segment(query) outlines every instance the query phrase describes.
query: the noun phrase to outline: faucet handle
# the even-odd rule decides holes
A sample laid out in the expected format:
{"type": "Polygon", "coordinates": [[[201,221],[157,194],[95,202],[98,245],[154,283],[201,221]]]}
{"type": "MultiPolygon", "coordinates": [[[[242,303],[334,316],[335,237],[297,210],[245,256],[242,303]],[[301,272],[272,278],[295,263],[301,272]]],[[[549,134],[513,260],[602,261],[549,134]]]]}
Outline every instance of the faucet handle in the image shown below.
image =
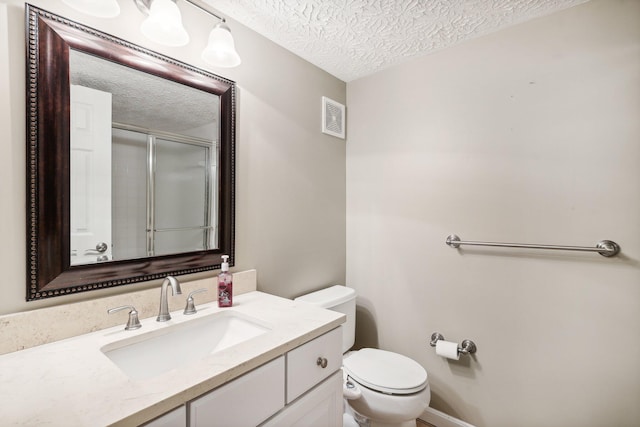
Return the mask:
{"type": "Polygon", "coordinates": [[[138,329],[143,325],[139,322],[138,313],[135,308],[131,305],[125,305],[120,307],[112,308],[107,310],[108,314],[110,314],[126,309],[130,309],[128,321],[124,329],[127,330],[133,330],[138,329]]]}
{"type": "Polygon", "coordinates": [[[206,292],[207,290],[206,288],[202,288],[194,291],[189,294],[187,299],[186,302],[186,306],[183,314],[187,315],[194,314],[197,312],[194,302],[193,295],[197,293],[206,292]]]}

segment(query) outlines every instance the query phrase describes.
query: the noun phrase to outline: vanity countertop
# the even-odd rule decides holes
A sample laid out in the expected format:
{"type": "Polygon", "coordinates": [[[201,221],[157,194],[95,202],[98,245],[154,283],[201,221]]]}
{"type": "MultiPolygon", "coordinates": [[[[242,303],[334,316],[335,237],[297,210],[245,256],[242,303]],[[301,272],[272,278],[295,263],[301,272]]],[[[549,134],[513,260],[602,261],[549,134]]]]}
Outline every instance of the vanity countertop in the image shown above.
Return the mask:
{"type": "Polygon", "coordinates": [[[201,304],[196,315],[184,316],[181,310],[173,313],[169,322],[156,322],[154,318],[141,319],[142,328],[134,331],[125,331],[122,325],[0,356],[0,399],[2,403],[1,424],[9,426],[105,426],[109,425],[126,426],[138,425],[150,420],[235,378],[340,325],[346,317],[342,314],[256,291],[234,297],[234,307],[221,309],[215,303],[201,304]],[[259,319],[271,329],[262,335],[210,355],[201,360],[145,380],[132,380],[101,352],[100,348],[110,343],[221,311],[233,311],[259,319]]]}

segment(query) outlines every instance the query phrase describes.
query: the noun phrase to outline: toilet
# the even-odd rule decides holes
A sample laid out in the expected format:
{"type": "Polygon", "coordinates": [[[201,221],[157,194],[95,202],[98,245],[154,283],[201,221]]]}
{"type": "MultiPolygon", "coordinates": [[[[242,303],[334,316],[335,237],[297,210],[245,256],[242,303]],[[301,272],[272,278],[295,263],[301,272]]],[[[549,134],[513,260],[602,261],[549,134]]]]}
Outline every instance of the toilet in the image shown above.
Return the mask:
{"type": "Polygon", "coordinates": [[[343,313],[348,317],[343,325],[343,366],[345,407],[344,426],[397,427],[415,427],[417,417],[427,408],[431,396],[427,373],[423,367],[415,361],[398,353],[378,349],[366,348],[355,351],[348,351],[355,343],[355,290],[341,285],[337,285],[301,296],[296,300],[343,313]]]}

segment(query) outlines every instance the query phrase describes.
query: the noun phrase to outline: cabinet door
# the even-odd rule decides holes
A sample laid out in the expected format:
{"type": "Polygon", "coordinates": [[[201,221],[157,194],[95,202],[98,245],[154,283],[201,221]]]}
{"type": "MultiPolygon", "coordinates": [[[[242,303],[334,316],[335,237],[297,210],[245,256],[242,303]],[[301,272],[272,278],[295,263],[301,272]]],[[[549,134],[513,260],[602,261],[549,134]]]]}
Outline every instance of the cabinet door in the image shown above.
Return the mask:
{"type": "Polygon", "coordinates": [[[342,328],[339,327],[287,353],[287,403],[291,402],[339,369],[342,365],[342,328]]]}
{"type": "Polygon", "coordinates": [[[342,372],[338,371],[322,383],[301,397],[263,424],[260,427],[341,427],[343,419],[342,372]]]}
{"type": "Polygon", "coordinates": [[[285,365],[283,356],[273,360],[189,403],[190,427],[254,427],[284,407],[285,392],[284,387],[285,365]]]}
{"type": "Polygon", "coordinates": [[[143,425],[145,427],[186,427],[186,407],[183,405],[153,420],[148,423],[143,425]]]}

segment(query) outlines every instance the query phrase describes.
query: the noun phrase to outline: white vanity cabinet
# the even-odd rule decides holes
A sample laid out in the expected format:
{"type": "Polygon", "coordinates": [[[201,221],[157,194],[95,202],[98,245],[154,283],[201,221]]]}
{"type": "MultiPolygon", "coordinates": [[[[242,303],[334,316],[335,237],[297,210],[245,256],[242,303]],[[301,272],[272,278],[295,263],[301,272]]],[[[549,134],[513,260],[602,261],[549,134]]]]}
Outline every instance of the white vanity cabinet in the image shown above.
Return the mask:
{"type": "Polygon", "coordinates": [[[259,427],[342,427],[343,415],[343,383],[342,372],[338,370],[322,383],[306,393],[293,403],[287,406],[281,411],[259,427]]]}
{"type": "Polygon", "coordinates": [[[331,331],[299,347],[292,350],[286,354],[286,385],[286,407],[260,427],[342,427],[343,402],[342,387],[342,373],[340,369],[342,364],[342,326],[331,331]]]}
{"type": "Polygon", "coordinates": [[[340,369],[342,362],[341,346],[342,342],[342,331],[339,327],[307,343],[192,401],[187,403],[189,415],[189,427],[254,427],[259,425],[273,427],[299,426],[328,427],[342,426],[342,375],[340,369]]]}
{"type": "MultiPolygon", "coordinates": [[[[142,319],[143,329],[127,331],[120,325],[0,355],[0,425],[43,425],[178,427],[213,427],[300,426],[304,419],[314,427],[333,426],[332,421],[343,411],[338,402],[340,377],[342,324],[345,320],[344,314],[253,290],[234,296],[234,307],[220,309],[216,302],[200,304],[196,315],[184,316],[181,305],[170,322],[156,322],[154,317],[142,319]],[[139,376],[138,370],[148,368],[154,361],[137,350],[151,341],[158,344],[162,362],[170,361],[170,348],[181,345],[178,338],[191,337],[188,357],[149,370],[150,376],[139,376]],[[112,351],[133,346],[125,359],[117,359],[112,351]],[[73,362],[79,360],[91,360],[91,369],[79,369],[73,362]],[[213,351],[196,352],[203,340],[214,347],[213,351]],[[64,401],[48,398],[54,395],[65,395],[64,401]],[[31,400],[19,399],[29,395],[31,400]]],[[[17,324],[13,315],[0,316],[3,330],[17,331],[40,318],[30,313],[17,324]]],[[[25,344],[33,343],[25,336],[25,344]]]]}
{"type": "Polygon", "coordinates": [[[255,427],[285,406],[284,395],[285,357],[281,356],[276,359],[261,366],[238,378],[188,403],[190,417],[189,427],[225,427],[238,426],[255,427]]]}
{"type": "Polygon", "coordinates": [[[287,396],[286,401],[288,405],[304,393],[312,388],[333,373],[340,369],[342,364],[342,327],[339,327],[311,341],[290,351],[286,354],[287,368],[286,384],[287,396]]]}
{"type": "Polygon", "coordinates": [[[186,407],[187,406],[183,405],[143,425],[143,427],[186,427],[186,407]]]}

